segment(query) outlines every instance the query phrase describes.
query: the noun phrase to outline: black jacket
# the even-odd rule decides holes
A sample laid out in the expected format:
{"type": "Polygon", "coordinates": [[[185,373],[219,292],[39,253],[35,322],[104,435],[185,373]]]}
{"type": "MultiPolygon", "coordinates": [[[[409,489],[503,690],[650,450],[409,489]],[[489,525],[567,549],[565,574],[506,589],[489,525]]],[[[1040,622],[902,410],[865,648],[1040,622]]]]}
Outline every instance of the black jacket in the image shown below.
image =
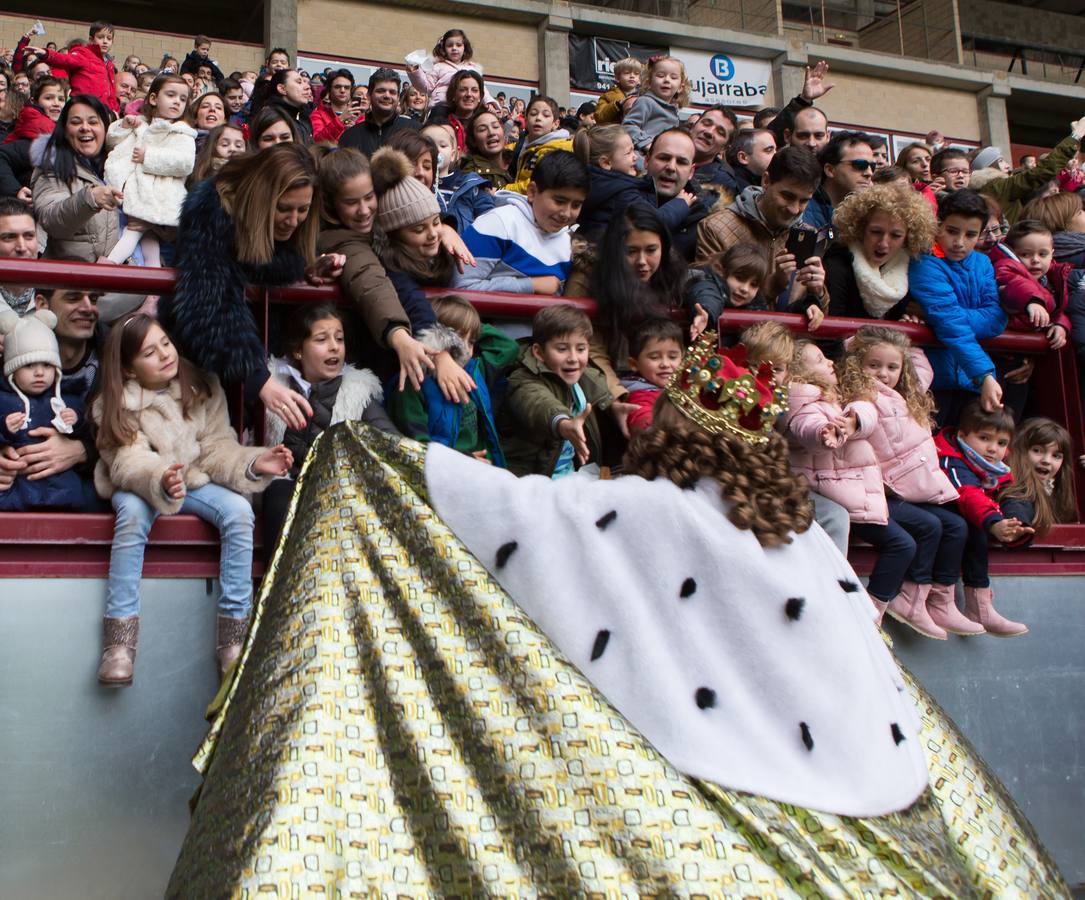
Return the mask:
{"type": "MultiPolygon", "coordinates": [[[[823,256],[823,264],[826,275],[826,288],[829,294],[828,315],[857,318],[873,318],[864,306],[859,290],[852,263],[854,257],[848,247],[838,242],[832,242],[823,256]]],[[[887,320],[898,320],[904,315],[911,300],[910,294],[905,294],[904,298],[891,308],[883,318],[887,320]]]]}
{"type": "Polygon", "coordinates": [[[223,73],[214,61],[209,58],[201,58],[194,48],[186,56],[180,67],[180,74],[189,73],[195,75],[201,65],[207,66],[211,69],[213,77],[216,83],[221,82],[225,77],[223,73]]]}
{"type": "Polygon", "coordinates": [[[717,159],[695,167],[692,179],[696,184],[704,186],[717,186],[736,196],[742,190],[737,185],[737,180],[732,166],[726,162],[717,159]]]}
{"type": "Polygon", "coordinates": [[[296,107],[281,96],[275,96],[268,100],[265,106],[272,106],[280,108],[284,113],[294,121],[302,137],[302,143],[310,147],[313,143],[313,132],[309,109],[296,107]]]}
{"type": "Polygon", "coordinates": [[[339,147],[353,147],[369,157],[388,142],[393,133],[402,129],[420,130],[420,122],[405,116],[396,115],[383,125],[379,125],[369,119],[352,126],[345,131],[339,141],[339,147]]]}

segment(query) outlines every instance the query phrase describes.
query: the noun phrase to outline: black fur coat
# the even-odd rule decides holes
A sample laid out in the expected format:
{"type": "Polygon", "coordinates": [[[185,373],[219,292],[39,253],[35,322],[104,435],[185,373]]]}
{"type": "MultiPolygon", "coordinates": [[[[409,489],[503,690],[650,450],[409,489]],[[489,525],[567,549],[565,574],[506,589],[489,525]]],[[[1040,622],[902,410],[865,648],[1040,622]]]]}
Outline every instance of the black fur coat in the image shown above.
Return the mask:
{"type": "Polygon", "coordinates": [[[176,263],[178,274],[176,293],[161,298],[158,309],[160,319],[185,358],[228,383],[243,381],[261,372],[267,373],[267,352],[252,312],[245,298],[245,285],[282,286],[303,280],[305,265],[302,256],[289,246],[277,243],[272,260],[267,265],[253,266],[239,263],[236,258],[234,222],[223,208],[212,178],[195,186],[186,199],[180,217],[176,263]]]}

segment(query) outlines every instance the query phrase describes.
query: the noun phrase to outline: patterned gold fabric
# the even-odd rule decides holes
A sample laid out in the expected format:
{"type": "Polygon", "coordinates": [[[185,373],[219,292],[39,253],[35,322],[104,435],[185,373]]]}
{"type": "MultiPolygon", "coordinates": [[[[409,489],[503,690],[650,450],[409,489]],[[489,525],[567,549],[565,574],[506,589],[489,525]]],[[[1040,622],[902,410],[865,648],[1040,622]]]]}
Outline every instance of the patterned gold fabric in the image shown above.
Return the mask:
{"type": "Polygon", "coordinates": [[[195,763],[206,779],[168,891],[168,896],[503,897],[749,897],[1068,896],[1066,886],[1013,801],[922,688],[908,680],[922,714],[932,789],[909,811],[870,820],[820,814],[688,779],[657,754],[559,653],[434,514],[426,501],[422,446],[352,424],[324,433],[306,464],[284,541],[265,581],[236,677],[195,763]]]}

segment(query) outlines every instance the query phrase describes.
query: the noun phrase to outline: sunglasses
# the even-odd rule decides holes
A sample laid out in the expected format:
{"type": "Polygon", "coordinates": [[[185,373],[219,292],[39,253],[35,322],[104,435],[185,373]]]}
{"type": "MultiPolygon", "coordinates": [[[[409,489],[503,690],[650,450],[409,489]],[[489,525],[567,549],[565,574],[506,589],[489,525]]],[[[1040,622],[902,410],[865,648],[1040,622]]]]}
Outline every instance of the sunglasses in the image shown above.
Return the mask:
{"type": "Polygon", "coordinates": [[[856,171],[861,173],[869,171],[871,172],[875,171],[877,167],[874,161],[864,159],[846,160],[845,162],[856,171]]]}

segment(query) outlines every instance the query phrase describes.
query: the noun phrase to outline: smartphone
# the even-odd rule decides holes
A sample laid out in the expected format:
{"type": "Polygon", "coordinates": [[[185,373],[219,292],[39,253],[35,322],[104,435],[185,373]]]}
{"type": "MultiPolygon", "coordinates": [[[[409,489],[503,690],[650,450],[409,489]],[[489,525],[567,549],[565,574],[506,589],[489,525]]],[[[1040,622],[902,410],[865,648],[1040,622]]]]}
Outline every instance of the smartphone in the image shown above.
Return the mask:
{"type": "Polygon", "coordinates": [[[786,245],[787,252],[795,257],[797,268],[802,268],[810,258],[816,255],[816,247],[818,234],[815,229],[801,225],[790,227],[786,245]]]}

